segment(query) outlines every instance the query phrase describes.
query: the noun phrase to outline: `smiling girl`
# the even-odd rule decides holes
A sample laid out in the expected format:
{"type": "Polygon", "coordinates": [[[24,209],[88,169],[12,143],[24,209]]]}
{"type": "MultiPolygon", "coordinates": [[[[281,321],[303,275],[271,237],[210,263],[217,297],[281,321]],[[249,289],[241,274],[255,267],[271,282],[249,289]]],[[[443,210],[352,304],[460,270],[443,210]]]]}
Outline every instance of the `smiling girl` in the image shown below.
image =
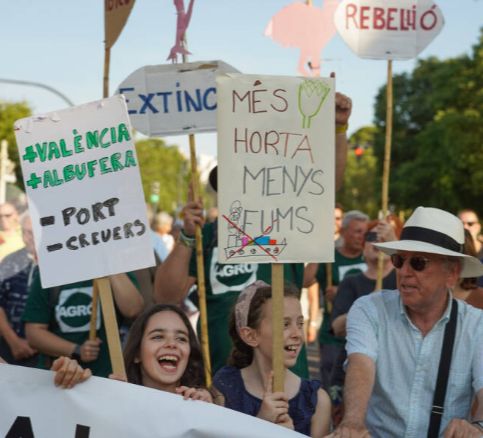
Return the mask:
{"type": "Polygon", "coordinates": [[[320,388],[320,382],[301,379],[287,368],[294,366],[304,342],[304,320],[296,289],[286,287],[284,293],[284,355],[285,375],[284,392],[272,392],[273,375],[272,370],[272,289],[263,282],[257,281],[242,292],[239,296],[233,312],[230,324],[230,334],[234,345],[230,359],[230,365],[219,370],[214,378],[213,390],[217,403],[229,408],[276,423],[312,437],[322,437],[328,433],[330,422],[330,401],[326,392],[320,388]]]}
{"type": "Polygon", "coordinates": [[[160,304],[151,307],[136,319],[131,328],[124,352],[127,377],[128,382],[151,388],[178,394],[182,394],[186,398],[212,402],[210,393],[202,387],[204,380],[202,357],[196,336],[187,317],[176,305],[160,304]]]}

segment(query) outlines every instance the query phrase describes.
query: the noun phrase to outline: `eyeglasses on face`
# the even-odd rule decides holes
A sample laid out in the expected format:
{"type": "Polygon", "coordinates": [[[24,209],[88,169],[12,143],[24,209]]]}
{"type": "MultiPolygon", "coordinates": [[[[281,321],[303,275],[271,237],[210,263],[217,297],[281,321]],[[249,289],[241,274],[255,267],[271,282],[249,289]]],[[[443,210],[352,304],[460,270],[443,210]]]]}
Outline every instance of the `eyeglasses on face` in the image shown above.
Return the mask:
{"type": "Polygon", "coordinates": [[[404,257],[399,254],[391,254],[391,259],[393,266],[397,269],[401,269],[407,259],[411,268],[415,271],[420,272],[424,270],[429,262],[433,261],[423,256],[418,256],[404,257]]]}

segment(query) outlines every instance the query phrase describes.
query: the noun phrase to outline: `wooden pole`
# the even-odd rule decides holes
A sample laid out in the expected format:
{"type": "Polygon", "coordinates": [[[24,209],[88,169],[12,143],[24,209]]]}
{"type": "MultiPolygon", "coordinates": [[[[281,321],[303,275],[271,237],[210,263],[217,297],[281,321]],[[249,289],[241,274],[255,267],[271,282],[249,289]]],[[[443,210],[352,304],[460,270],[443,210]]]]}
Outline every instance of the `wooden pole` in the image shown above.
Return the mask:
{"type": "Polygon", "coordinates": [[[104,71],[103,78],[103,98],[105,98],[109,97],[109,80],[110,58],[110,49],[106,44],[105,49],[104,71]]]}
{"type": "Polygon", "coordinates": [[[272,334],[273,338],[272,355],[272,366],[274,375],[273,386],[273,391],[276,392],[284,391],[285,368],[284,363],[284,350],[283,329],[284,307],[284,267],[283,263],[272,263],[272,270],[272,334]]]}
{"type": "Polygon", "coordinates": [[[107,339],[109,352],[113,373],[121,377],[126,378],[126,374],[120,339],[117,321],[114,309],[114,305],[110,283],[108,277],[103,277],[95,280],[97,283],[101,304],[104,323],[107,339]]]}
{"type": "MultiPolygon", "coordinates": [[[[384,221],[387,217],[388,209],[389,186],[391,155],[392,137],[393,113],[393,91],[392,68],[392,60],[388,60],[387,69],[386,105],[386,123],[385,144],[385,148],[383,168],[382,191],[382,218],[384,221]]],[[[378,259],[378,267],[376,285],[376,290],[382,289],[383,272],[384,254],[381,252],[378,259]]]]}
{"type": "Polygon", "coordinates": [[[89,336],[89,340],[95,340],[97,337],[97,320],[98,300],[99,294],[98,281],[94,280],[93,284],[92,305],[90,324],[89,336]]]}
{"type": "MultiPolygon", "coordinates": [[[[207,309],[206,302],[206,291],[202,241],[202,232],[201,228],[198,224],[195,229],[196,249],[197,281],[199,302],[201,337],[200,341],[204,365],[206,386],[211,387],[212,380],[211,375],[211,364],[209,346],[207,309]]],[[[194,199],[199,200],[199,181],[197,167],[195,141],[195,136],[192,134],[189,135],[191,176],[194,199]]]]}
{"type": "MultiPolygon", "coordinates": [[[[206,300],[206,291],[202,241],[202,231],[200,225],[196,225],[195,231],[196,249],[197,281],[200,316],[200,341],[205,373],[205,383],[208,388],[212,386],[211,365],[208,331],[208,322],[206,300]]],[[[198,201],[200,198],[199,181],[196,156],[196,151],[195,138],[194,134],[189,134],[191,176],[193,195],[194,199],[198,201]]],[[[182,59],[183,63],[188,62],[187,55],[183,54],[182,59]]],[[[186,47],[186,34],[183,40],[183,46],[186,47]]]]}

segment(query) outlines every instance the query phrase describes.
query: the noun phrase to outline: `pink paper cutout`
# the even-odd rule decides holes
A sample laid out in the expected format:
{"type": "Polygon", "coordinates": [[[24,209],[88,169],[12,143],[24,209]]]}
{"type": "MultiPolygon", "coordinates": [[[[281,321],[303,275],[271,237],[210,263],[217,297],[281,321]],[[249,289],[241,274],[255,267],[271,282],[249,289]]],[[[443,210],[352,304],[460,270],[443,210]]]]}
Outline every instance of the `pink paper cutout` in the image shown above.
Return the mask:
{"type": "Polygon", "coordinates": [[[178,63],[178,55],[186,55],[191,54],[185,47],[185,34],[190,22],[193,7],[194,3],[194,0],[190,0],[187,13],[185,12],[184,5],[184,0],[174,0],[174,4],[176,8],[177,14],[177,26],[175,44],[172,48],[167,59],[172,61],[174,63],[178,63]]]}
{"type": "Polygon", "coordinates": [[[304,76],[320,76],[320,62],[322,50],[335,34],[336,30],[334,22],[334,14],[340,0],[324,0],[322,8],[300,3],[293,3],[285,7],[272,17],[265,30],[265,35],[270,37],[285,47],[297,47],[301,50],[298,65],[298,71],[304,76]],[[306,66],[310,63],[311,67],[308,71],[306,66]]]}

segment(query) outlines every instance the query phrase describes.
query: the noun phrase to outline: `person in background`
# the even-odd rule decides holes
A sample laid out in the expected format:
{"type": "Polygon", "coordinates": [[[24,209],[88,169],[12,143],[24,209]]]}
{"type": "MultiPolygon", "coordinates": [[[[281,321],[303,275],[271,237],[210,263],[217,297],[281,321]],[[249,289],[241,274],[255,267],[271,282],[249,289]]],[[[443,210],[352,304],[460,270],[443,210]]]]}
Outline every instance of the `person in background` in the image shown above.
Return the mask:
{"type": "Polygon", "coordinates": [[[19,220],[18,213],[13,204],[9,203],[0,204],[0,261],[4,259],[8,255],[20,249],[24,246],[19,220]]]}
{"type": "MultiPolygon", "coordinates": [[[[483,287],[480,287],[477,282],[477,278],[462,278],[456,286],[453,293],[454,297],[462,300],[471,305],[480,309],[483,309],[483,287]]],[[[476,257],[476,252],[473,239],[467,228],[465,228],[465,234],[464,253],[471,256],[476,257]]]]}
{"type": "Polygon", "coordinates": [[[463,222],[464,228],[469,231],[471,235],[473,240],[473,244],[475,249],[477,258],[483,259],[483,244],[481,238],[481,225],[477,214],[474,210],[468,209],[464,209],[458,212],[459,219],[463,222]]]}
{"type": "MultiPolygon", "coordinates": [[[[90,321],[92,310],[93,281],[89,280],[45,289],[41,287],[40,273],[37,267],[34,272],[23,318],[27,340],[35,348],[41,353],[39,366],[43,368],[49,368],[49,360],[53,357],[66,356],[77,360],[83,367],[90,368],[94,376],[107,377],[111,372],[111,366],[109,356],[105,327],[98,302],[97,323],[97,339],[89,340],[90,321]]],[[[125,273],[108,276],[109,279],[118,318],[134,319],[143,309],[143,299],[131,278],[125,273]]]]}
{"type": "Polygon", "coordinates": [[[418,207],[405,224],[399,240],[373,244],[389,256],[397,272],[397,290],[376,292],[358,299],[350,309],[347,320],[347,365],[344,396],[345,410],[344,418],[331,437],[369,436],[374,437],[404,437],[442,436],[446,438],[479,437],[483,434],[483,311],[453,298],[452,291],[460,278],[469,278],[483,275],[483,265],[478,259],[463,253],[464,231],[462,222],[455,216],[441,209],[418,207]],[[441,384],[436,390],[439,363],[450,365],[448,376],[440,380],[448,387],[443,401],[435,400],[435,395],[442,392],[441,384]],[[443,345],[447,344],[445,333],[454,322],[454,344],[450,356],[441,359],[443,345]],[[469,410],[475,395],[479,405],[472,417],[469,410]]]}
{"type": "Polygon", "coordinates": [[[160,212],[155,215],[153,226],[154,231],[158,234],[166,247],[169,254],[172,250],[175,242],[173,236],[170,234],[172,230],[173,222],[173,217],[165,212],[160,212]]]}
{"type": "Polygon", "coordinates": [[[36,256],[32,231],[32,223],[28,212],[24,212],[20,218],[24,247],[6,256],[0,264],[0,354],[9,364],[36,367],[38,362],[37,351],[29,345],[25,337],[25,330],[22,318],[26,303],[31,279],[36,263],[36,256]]]}
{"type": "Polygon", "coordinates": [[[341,234],[342,223],[344,212],[342,205],[340,203],[336,203],[334,210],[334,220],[335,224],[334,231],[334,238],[335,246],[336,248],[342,246],[343,242],[341,236],[340,232],[341,234]]]}

